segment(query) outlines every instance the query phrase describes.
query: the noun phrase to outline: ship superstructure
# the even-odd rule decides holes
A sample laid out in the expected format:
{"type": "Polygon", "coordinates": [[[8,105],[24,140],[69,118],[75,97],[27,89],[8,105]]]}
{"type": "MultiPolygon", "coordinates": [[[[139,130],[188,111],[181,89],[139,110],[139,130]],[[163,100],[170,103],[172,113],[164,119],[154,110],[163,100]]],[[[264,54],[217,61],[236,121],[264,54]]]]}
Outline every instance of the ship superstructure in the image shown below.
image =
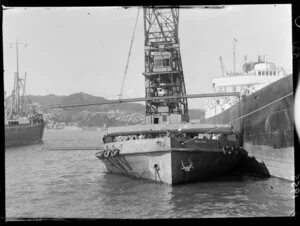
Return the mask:
{"type": "MultiPolygon", "coordinates": [[[[238,73],[234,72],[232,73],[221,74],[223,75],[213,79],[212,85],[214,93],[225,92],[240,92],[241,96],[248,96],[266,86],[287,75],[282,67],[278,67],[272,62],[267,61],[267,56],[258,56],[258,60],[253,62],[252,61],[243,63],[242,72],[238,73]]],[[[240,97],[217,97],[215,98],[210,98],[207,103],[205,114],[206,119],[214,116],[219,114],[232,106],[236,104],[240,101],[240,97]]]]}

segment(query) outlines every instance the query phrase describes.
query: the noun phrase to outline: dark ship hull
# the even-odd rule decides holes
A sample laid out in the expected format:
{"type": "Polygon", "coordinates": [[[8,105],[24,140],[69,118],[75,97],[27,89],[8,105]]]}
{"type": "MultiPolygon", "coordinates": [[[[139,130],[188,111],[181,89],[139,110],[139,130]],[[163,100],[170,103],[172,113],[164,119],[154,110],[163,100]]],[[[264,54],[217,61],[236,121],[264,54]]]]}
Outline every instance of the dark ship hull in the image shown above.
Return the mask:
{"type": "Polygon", "coordinates": [[[271,84],[244,98],[238,103],[219,114],[205,120],[205,123],[216,123],[220,124],[232,123],[235,129],[239,130],[242,134],[241,141],[243,146],[249,154],[249,156],[254,156],[256,160],[264,163],[271,176],[293,180],[294,172],[294,112],[293,89],[293,76],[289,75],[271,84]]]}
{"type": "Polygon", "coordinates": [[[26,124],[22,125],[22,124],[10,126],[5,126],[5,148],[33,144],[41,143],[42,141],[44,131],[45,127],[45,122],[41,122],[43,123],[33,124],[26,124]]]}

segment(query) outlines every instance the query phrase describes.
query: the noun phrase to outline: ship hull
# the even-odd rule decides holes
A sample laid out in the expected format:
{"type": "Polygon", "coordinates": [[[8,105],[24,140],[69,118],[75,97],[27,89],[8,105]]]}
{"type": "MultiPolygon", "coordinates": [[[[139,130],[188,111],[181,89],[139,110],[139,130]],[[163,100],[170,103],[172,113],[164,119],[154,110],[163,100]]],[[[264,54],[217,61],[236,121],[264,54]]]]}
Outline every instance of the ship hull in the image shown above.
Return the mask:
{"type": "Polygon", "coordinates": [[[155,147],[156,140],[145,140],[138,143],[131,142],[131,150],[129,154],[127,151],[129,146],[120,148],[120,155],[105,157],[100,158],[109,173],[115,173],[138,179],[143,179],[154,182],[172,185],[194,182],[202,180],[209,180],[228,172],[239,163],[242,157],[234,154],[229,155],[224,154],[222,149],[208,149],[171,147],[167,140],[162,140],[166,145],[163,147],[155,147]]]}
{"type": "Polygon", "coordinates": [[[20,146],[34,144],[41,143],[42,141],[44,131],[45,127],[45,122],[43,123],[36,124],[32,125],[32,124],[25,125],[5,126],[5,148],[20,146]]]}
{"type": "Polygon", "coordinates": [[[293,180],[294,172],[294,114],[293,91],[293,76],[289,75],[259,90],[251,95],[244,98],[237,104],[233,106],[221,113],[205,120],[204,123],[229,123],[233,125],[235,129],[241,132],[242,136],[241,142],[243,146],[249,154],[249,156],[253,156],[259,161],[264,162],[270,174],[270,175],[290,180],[293,180]]]}

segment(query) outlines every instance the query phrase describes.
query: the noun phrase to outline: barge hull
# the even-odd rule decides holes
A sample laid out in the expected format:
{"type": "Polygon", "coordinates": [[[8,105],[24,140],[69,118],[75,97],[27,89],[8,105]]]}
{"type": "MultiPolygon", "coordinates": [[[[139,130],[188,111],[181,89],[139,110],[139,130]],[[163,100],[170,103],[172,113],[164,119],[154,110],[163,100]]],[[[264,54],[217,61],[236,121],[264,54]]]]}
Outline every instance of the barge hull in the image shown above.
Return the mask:
{"type": "Polygon", "coordinates": [[[211,179],[226,173],[230,171],[239,161],[240,157],[233,155],[227,156],[223,154],[222,150],[211,151],[213,150],[206,151],[196,150],[179,150],[175,148],[168,151],[157,151],[142,153],[122,154],[112,157],[113,156],[101,159],[109,173],[115,173],[138,179],[143,179],[154,182],[161,183],[165,183],[170,185],[174,185],[211,179]]]}

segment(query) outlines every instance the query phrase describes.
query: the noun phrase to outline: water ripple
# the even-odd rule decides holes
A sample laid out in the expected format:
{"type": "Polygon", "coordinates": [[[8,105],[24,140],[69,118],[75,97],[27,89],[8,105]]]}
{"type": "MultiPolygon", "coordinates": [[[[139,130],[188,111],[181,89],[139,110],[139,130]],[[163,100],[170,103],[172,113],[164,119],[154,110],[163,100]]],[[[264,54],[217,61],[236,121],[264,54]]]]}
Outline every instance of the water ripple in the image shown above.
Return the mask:
{"type": "Polygon", "coordinates": [[[27,217],[76,218],[119,218],[124,219],[180,218],[213,218],[236,217],[279,216],[287,216],[295,209],[295,203],[291,195],[291,183],[275,178],[271,178],[263,180],[258,180],[247,178],[240,180],[204,182],[172,187],[167,185],[151,183],[141,180],[137,180],[112,174],[103,173],[105,168],[95,156],[95,151],[51,151],[47,150],[47,145],[68,146],[76,144],[81,146],[85,144],[92,146],[101,145],[97,132],[91,131],[45,131],[44,144],[9,149],[5,151],[6,195],[6,217],[11,218],[27,217]]]}

